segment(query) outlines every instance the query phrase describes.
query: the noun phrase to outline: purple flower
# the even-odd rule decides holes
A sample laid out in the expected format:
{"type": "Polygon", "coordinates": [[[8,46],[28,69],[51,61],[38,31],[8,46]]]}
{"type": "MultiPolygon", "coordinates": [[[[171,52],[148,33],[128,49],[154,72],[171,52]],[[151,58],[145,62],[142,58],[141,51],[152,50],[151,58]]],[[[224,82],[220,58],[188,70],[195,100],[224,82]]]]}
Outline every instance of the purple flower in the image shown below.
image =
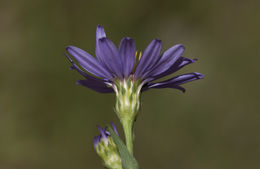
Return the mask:
{"type": "Polygon", "coordinates": [[[203,78],[203,75],[199,73],[189,73],[173,77],[167,80],[159,82],[153,82],[156,80],[169,75],[177,71],[183,67],[196,61],[196,59],[190,59],[182,56],[184,50],[184,46],[180,44],[171,47],[163,53],[161,53],[162,44],[160,40],[154,39],[147,47],[141,55],[141,53],[137,54],[135,43],[131,38],[126,37],[121,40],[118,50],[112,41],[107,38],[103,27],[98,24],[96,32],[96,51],[95,49],[96,58],[90,55],[90,54],[83,50],[74,46],[68,46],[66,49],[69,54],[73,56],[80,66],[76,65],[70,57],[66,54],[65,54],[73,66],[70,68],[77,70],[86,79],[77,81],[76,83],[99,92],[106,93],[110,93],[114,91],[112,87],[117,80],[126,80],[130,78],[133,81],[138,81],[141,85],[143,91],[153,88],[173,88],[178,89],[184,92],[186,90],[180,85],[191,81],[203,78]]]}

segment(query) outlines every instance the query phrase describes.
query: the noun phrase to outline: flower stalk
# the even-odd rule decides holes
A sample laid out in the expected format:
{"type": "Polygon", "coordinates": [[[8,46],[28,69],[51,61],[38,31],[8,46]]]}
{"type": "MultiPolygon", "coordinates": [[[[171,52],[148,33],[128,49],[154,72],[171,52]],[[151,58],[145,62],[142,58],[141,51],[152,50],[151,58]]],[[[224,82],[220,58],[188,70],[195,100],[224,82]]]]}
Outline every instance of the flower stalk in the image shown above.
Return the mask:
{"type": "Polygon", "coordinates": [[[133,130],[134,122],[130,120],[129,121],[125,120],[127,121],[123,121],[122,124],[125,136],[126,144],[127,148],[131,155],[132,154],[133,156],[133,142],[134,134],[133,130]]]}

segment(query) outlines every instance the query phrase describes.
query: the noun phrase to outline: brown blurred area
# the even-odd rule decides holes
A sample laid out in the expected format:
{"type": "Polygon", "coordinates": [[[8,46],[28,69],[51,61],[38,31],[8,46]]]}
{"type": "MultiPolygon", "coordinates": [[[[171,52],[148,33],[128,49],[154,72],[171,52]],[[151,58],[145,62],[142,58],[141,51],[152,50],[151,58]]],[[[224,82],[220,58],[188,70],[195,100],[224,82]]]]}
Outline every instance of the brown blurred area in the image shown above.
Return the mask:
{"type": "Polygon", "coordinates": [[[186,46],[184,57],[199,58],[198,62],[185,68],[178,73],[190,72],[194,71],[204,73],[205,79],[183,85],[188,91],[184,94],[179,91],[170,89],[160,90],[151,90],[142,94],[142,108],[136,124],[135,154],[141,169],[260,169],[260,110],[259,106],[260,92],[259,64],[260,58],[260,21],[260,1],[210,0],[188,0],[180,1],[162,0],[158,1],[146,0],[128,0],[124,1],[114,0],[107,1],[103,0],[92,1],[80,0],[71,1],[67,0],[21,0],[0,1],[0,169],[94,169],[103,168],[100,160],[93,148],[92,138],[98,134],[96,124],[104,125],[113,120],[120,129],[119,122],[113,110],[114,102],[114,94],[100,94],[75,84],[76,80],[81,78],[77,72],[68,70],[70,65],[63,55],[66,45],[74,45],[94,54],[95,44],[95,31],[97,23],[103,25],[109,38],[118,44],[123,36],[129,36],[134,39],[139,50],[144,50],[145,46],[154,38],[162,39],[164,50],[179,42],[186,46]]]}

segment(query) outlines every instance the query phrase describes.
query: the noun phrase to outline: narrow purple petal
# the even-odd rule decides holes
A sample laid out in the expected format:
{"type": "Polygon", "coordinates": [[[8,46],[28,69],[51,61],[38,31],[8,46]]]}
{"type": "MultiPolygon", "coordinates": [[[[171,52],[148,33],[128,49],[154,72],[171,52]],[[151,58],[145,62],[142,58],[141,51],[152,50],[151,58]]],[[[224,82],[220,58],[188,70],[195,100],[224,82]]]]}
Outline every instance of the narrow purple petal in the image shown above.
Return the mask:
{"type": "Polygon", "coordinates": [[[149,84],[148,88],[177,88],[175,87],[185,83],[196,80],[204,78],[203,77],[203,75],[199,73],[187,73],[189,74],[185,74],[174,77],[165,81],[160,82],[156,83],[153,83],[149,84]]]}
{"type": "Polygon", "coordinates": [[[98,136],[94,137],[94,141],[93,139],[94,144],[94,148],[98,145],[100,140],[100,136],[98,136]]]}
{"type": "Polygon", "coordinates": [[[185,66],[195,62],[196,61],[198,60],[196,59],[190,59],[185,57],[181,57],[169,68],[167,68],[169,69],[165,71],[160,74],[157,75],[151,78],[150,77],[150,81],[154,81],[155,80],[169,75],[179,70],[185,66]]]}
{"type": "Polygon", "coordinates": [[[196,58],[192,59],[184,57],[181,57],[179,60],[181,61],[180,64],[179,63],[175,70],[176,71],[177,71],[183,67],[189,64],[193,63],[199,59],[196,58]]]}
{"type": "Polygon", "coordinates": [[[179,44],[178,44],[165,51],[159,61],[157,62],[155,67],[152,72],[149,73],[149,76],[155,76],[160,74],[166,71],[180,58],[183,53],[185,49],[183,45],[179,44]]]}
{"type": "MultiPolygon", "coordinates": [[[[180,90],[184,93],[186,91],[185,88],[181,87],[182,86],[178,86],[172,85],[174,86],[170,86],[167,88],[172,88],[180,90]]],[[[144,92],[152,88],[149,88],[149,85],[145,86],[147,87],[142,88],[142,92],[144,92]]],[[[160,89],[160,87],[152,87],[155,89],[160,89]]]]}
{"type": "Polygon", "coordinates": [[[77,83],[79,85],[81,85],[89,88],[95,91],[102,93],[112,93],[114,92],[112,88],[108,87],[107,87],[105,83],[101,83],[97,81],[87,80],[78,80],[77,83]]]}
{"type": "Polygon", "coordinates": [[[119,134],[116,128],[116,127],[112,121],[111,123],[111,127],[112,125],[113,129],[118,136],[119,136],[119,134]]]}
{"type": "Polygon", "coordinates": [[[106,38],[100,38],[98,42],[100,49],[100,56],[103,60],[103,64],[106,65],[109,70],[117,77],[121,78],[123,77],[122,70],[122,65],[121,58],[119,57],[117,49],[113,42],[106,38]]]}
{"type": "Polygon", "coordinates": [[[96,34],[96,43],[98,43],[98,40],[107,36],[106,35],[104,28],[100,25],[97,25],[96,34]]]}
{"type": "Polygon", "coordinates": [[[157,39],[154,39],[148,46],[145,50],[136,68],[135,75],[135,77],[140,78],[144,78],[144,75],[151,71],[156,62],[157,63],[160,56],[161,48],[161,41],[157,39]]]}
{"type": "Polygon", "coordinates": [[[70,68],[71,69],[76,69],[80,74],[86,78],[92,77],[91,78],[93,77],[89,75],[80,69],[73,61],[69,56],[69,54],[68,56],[65,52],[64,54],[70,62],[72,65],[70,68]]]}
{"type": "Polygon", "coordinates": [[[87,79],[90,79],[93,80],[91,79],[102,82],[104,83],[104,80],[99,79],[92,76],[86,73],[77,66],[69,56],[65,53],[64,54],[71,63],[73,65],[69,68],[73,69],[77,69],[75,70],[77,71],[83,76],[87,79]]]}
{"type": "Polygon", "coordinates": [[[119,57],[121,57],[123,68],[123,74],[125,78],[129,77],[129,76],[132,71],[135,61],[136,46],[134,42],[131,38],[123,38],[120,43],[119,48],[119,57]]]}
{"type": "Polygon", "coordinates": [[[180,86],[171,86],[170,88],[178,89],[179,90],[183,92],[184,94],[186,90],[186,89],[180,86]]]}
{"type": "Polygon", "coordinates": [[[104,83],[108,81],[106,81],[102,79],[99,79],[95,77],[91,76],[80,69],[72,60],[66,53],[65,55],[71,63],[72,64],[71,68],[74,69],[75,69],[83,76],[88,80],[81,80],[77,81],[77,84],[88,87],[89,88],[102,93],[112,93],[113,91],[113,89],[109,87],[108,88],[106,84],[104,83]]]}
{"type": "Polygon", "coordinates": [[[106,37],[106,34],[104,28],[100,25],[98,25],[96,31],[96,48],[95,52],[96,56],[100,62],[101,60],[102,62],[102,58],[100,56],[100,48],[98,43],[99,39],[106,37]]]}
{"type": "Polygon", "coordinates": [[[97,126],[99,131],[100,131],[101,135],[101,139],[103,139],[106,143],[108,141],[107,136],[103,129],[99,126],[97,126]]]}
{"type": "Polygon", "coordinates": [[[111,134],[110,134],[108,130],[107,132],[108,127],[105,127],[103,131],[104,131],[107,136],[111,136],[111,134]]]}
{"type": "Polygon", "coordinates": [[[111,79],[112,77],[110,73],[93,57],[89,54],[83,50],[79,48],[72,46],[68,46],[66,49],[68,52],[69,53],[76,59],[80,66],[81,66],[87,71],[92,74],[97,76],[103,78],[111,79]]]}

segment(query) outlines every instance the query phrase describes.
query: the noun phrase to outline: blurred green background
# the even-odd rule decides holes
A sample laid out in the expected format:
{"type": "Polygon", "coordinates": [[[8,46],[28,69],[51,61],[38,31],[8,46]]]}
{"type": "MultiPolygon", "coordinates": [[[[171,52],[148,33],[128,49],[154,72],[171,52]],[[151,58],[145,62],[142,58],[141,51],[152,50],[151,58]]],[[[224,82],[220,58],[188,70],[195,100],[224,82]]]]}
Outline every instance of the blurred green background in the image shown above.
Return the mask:
{"type": "Polygon", "coordinates": [[[103,169],[99,158],[94,151],[92,141],[94,136],[98,134],[96,124],[103,126],[111,121],[115,122],[123,135],[116,116],[113,111],[114,99],[114,94],[100,94],[83,87],[75,85],[76,80],[81,79],[80,75],[74,71],[69,70],[70,65],[63,55],[66,45],[75,45],[94,54],[96,25],[100,24],[104,26],[109,38],[118,44],[123,36],[129,36],[134,39],[139,50],[143,50],[154,37],[162,40],[164,50],[179,42],[186,46],[185,57],[198,58],[198,62],[183,69],[179,73],[196,71],[204,74],[206,79],[197,81],[184,85],[188,92],[184,94],[179,91],[170,89],[160,90],[151,90],[142,94],[142,108],[136,126],[135,154],[141,169],[260,169],[260,110],[259,106],[260,92],[260,73],[259,69],[260,53],[259,47],[260,43],[260,1],[225,0],[184,0],[180,1],[168,0],[153,1],[149,0],[97,0],[93,1],[83,0],[35,0],[13,1],[0,1],[0,142],[0,169],[103,169]]]}

